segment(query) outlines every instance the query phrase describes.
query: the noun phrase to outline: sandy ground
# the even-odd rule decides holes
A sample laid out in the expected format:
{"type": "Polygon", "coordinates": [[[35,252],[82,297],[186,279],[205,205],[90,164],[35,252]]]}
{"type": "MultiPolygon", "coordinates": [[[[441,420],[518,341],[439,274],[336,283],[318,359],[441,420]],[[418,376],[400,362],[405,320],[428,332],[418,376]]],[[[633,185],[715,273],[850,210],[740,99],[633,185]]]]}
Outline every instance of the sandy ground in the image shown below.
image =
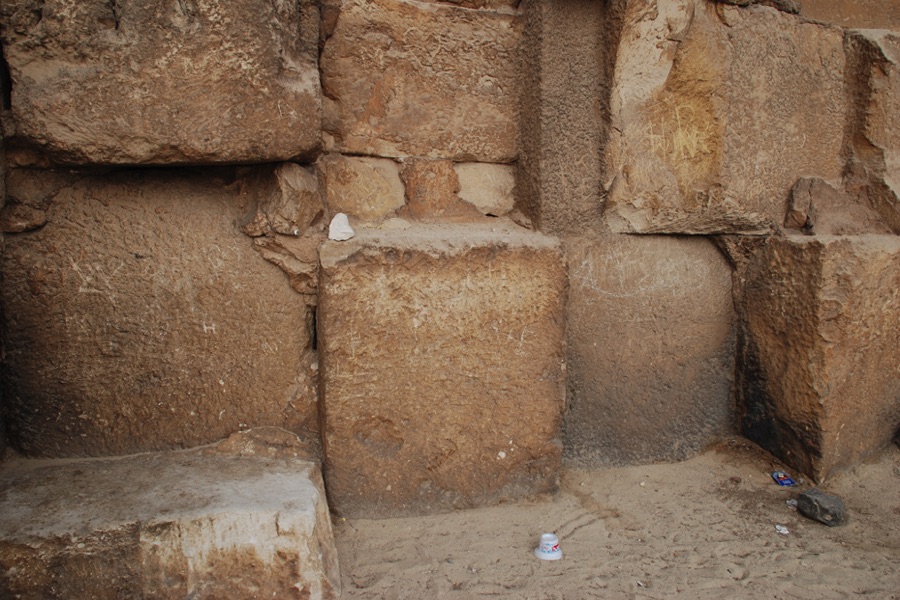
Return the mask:
{"type": "Polygon", "coordinates": [[[768,474],[781,465],[749,443],[738,438],[687,462],[586,472],[566,470],[558,495],[493,507],[425,517],[382,520],[336,520],[336,535],[342,574],[343,599],[459,599],[488,597],[526,599],[711,599],[822,600],[844,598],[900,599],[900,449],[892,447],[876,460],[830,480],[820,488],[843,498],[850,518],[844,526],[831,528],[806,518],[785,502],[810,485],[779,488],[768,474]],[[557,562],[539,561],[531,552],[542,532],[556,532],[565,557],[557,562]],[[776,523],[788,527],[787,536],[776,532],[776,523]]]}

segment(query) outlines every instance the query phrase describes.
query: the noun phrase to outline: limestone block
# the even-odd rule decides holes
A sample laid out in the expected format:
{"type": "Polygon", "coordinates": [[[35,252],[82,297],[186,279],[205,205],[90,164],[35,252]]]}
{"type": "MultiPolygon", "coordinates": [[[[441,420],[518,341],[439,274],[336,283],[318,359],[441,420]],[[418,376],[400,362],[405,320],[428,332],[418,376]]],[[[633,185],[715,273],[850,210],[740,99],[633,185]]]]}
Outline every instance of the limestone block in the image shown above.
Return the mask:
{"type": "Polygon", "coordinates": [[[487,9],[497,10],[508,9],[513,9],[519,4],[520,0],[418,0],[424,2],[439,3],[457,5],[464,8],[487,9]]]}
{"type": "Polygon", "coordinates": [[[854,235],[870,233],[889,234],[891,230],[879,213],[871,207],[865,199],[848,193],[839,186],[819,179],[803,177],[799,179],[792,188],[784,225],[788,229],[797,229],[809,234],[838,235],[854,235]]]}
{"type": "Polygon", "coordinates": [[[483,215],[476,208],[459,197],[460,182],[452,161],[437,161],[421,159],[408,159],[400,173],[405,185],[407,204],[397,213],[401,216],[423,221],[454,220],[460,221],[475,220],[483,215]]]}
{"type": "Polygon", "coordinates": [[[390,157],[414,156],[505,163],[515,160],[518,90],[518,47],[521,29],[517,16],[493,11],[474,11],[446,4],[423,3],[410,0],[343,0],[331,37],[325,43],[321,60],[325,131],[333,137],[333,148],[339,152],[390,157]]]}
{"type": "Polygon", "coordinates": [[[603,187],[605,180],[602,148],[606,146],[609,134],[609,86],[618,28],[612,3],[587,0],[522,0],[521,7],[525,23],[523,37],[523,87],[520,123],[520,157],[517,176],[518,202],[523,212],[542,231],[556,235],[568,235],[598,230],[602,227],[603,187]]]}
{"type": "Polygon", "coordinates": [[[393,215],[405,203],[404,186],[401,180],[397,163],[389,159],[345,156],[338,154],[327,154],[320,159],[319,164],[324,174],[327,203],[330,214],[343,213],[365,222],[378,222],[393,215]]]}
{"type": "Polygon", "coordinates": [[[809,21],[760,5],[744,8],[687,0],[664,0],[655,11],[644,11],[642,3],[630,3],[621,37],[612,94],[612,133],[607,157],[611,180],[605,217],[613,231],[651,233],[757,233],[780,227],[789,192],[800,175],[838,181],[843,174],[842,151],[848,109],[842,30],[809,21]]]}
{"type": "Polygon", "coordinates": [[[514,190],[515,186],[515,167],[507,165],[500,165],[484,163],[455,163],[453,167],[457,176],[460,189],[458,194],[461,199],[475,206],[483,215],[504,216],[513,210],[515,202],[514,190]]]}
{"type": "Polygon", "coordinates": [[[561,450],[558,437],[564,398],[564,336],[565,268],[557,240],[495,221],[488,225],[415,225],[399,231],[361,229],[352,241],[326,243],[321,249],[319,331],[326,480],[333,509],[344,515],[374,517],[417,514],[469,507],[554,489],[557,484],[561,450]]]}
{"type": "Polygon", "coordinates": [[[199,599],[290,598],[328,599],[340,597],[340,581],[330,519],[319,469],[314,463],[294,458],[231,456],[194,451],[139,455],[117,460],[78,461],[40,467],[24,464],[8,464],[0,478],[0,587],[6,596],[30,600],[48,600],[144,598],[195,598],[199,599]]]}
{"type": "Polygon", "coordinates": [[[323,200],[320,194],[316,175],[309,170],[293,163],[270,164],[250,169],[241,182],[241,192],[242,198],[250,208],[241,229],[245,234],[256,237],[272,233],[297,236],[305,232],[324,212],[323,200]]]}
{"type": "Polygon", "coordinates": [[[12,81],[12,113],[19,143],[46,150],[56,161],[74,164],[143,164],[260,162],[311,158],[320,146],[321,98],[317,64],[319,11],[316,1],[281,2],[192,0],[188,2],[118,0],[46,1],[2,0],[0,7],[5,58],[9,64],[12,81]]]}
{"type": "Polygon", "coordinates": [[[900,13],[897,9],[896,0],[802,0],[800,14],[808,18],[835,24],[842,27],[875,29],[900,30],[900,13]]]}
{"type": "Polygon", "coordinates": [[[848,56],[859,81],[854,92],[853,132],[850,144],[850,171],[847,178],[849,191],[866,199],[878,211],[894,233],[900,233],[900,34],[883,30],[849,31],[846,38],[848,56]]]}
{"type": "Polygon", "coordinates": [[[746,267],[741,305],[741,330],[738,361],[738,406],[744,434],[792,466],[820,481],[837,471],[848,468],[889,444],[900,426],[900,287],[900,237],[871,235],[770,238],[754,255],[746,267]]]}
{"type": "Polygon", "coordinates": [[[633,464],[685,459],[733,432],[734,315],[730,265],[708,239],[608,235],[567,239],[565,243],[570,275],[570,291],[567,312],[569,344],[569,391],[564,429],[565,461],[580,467],[633,464]]]}
{"type": "Polygon", "coordinates": [[[10,198],[45,208],[47,224],[33,231],[9,235],[0,262],[5,361],[2,384],[12,444],[25,454],[46,457],[111,455],[205,444],[248,426],[275,425],[291,428],[314,446],[318,437],[314,372],[310,370],[311,317],[303,297],[293,291],[285,275],[255,252],[253,242],[236,228],[242,216],[241,200],[228,170],[178,172],[147,170],[105,176],[31,172],[11,178],[10,198]],[[18,186],[18,182],[46,179],[54,185],[18,186]]]}

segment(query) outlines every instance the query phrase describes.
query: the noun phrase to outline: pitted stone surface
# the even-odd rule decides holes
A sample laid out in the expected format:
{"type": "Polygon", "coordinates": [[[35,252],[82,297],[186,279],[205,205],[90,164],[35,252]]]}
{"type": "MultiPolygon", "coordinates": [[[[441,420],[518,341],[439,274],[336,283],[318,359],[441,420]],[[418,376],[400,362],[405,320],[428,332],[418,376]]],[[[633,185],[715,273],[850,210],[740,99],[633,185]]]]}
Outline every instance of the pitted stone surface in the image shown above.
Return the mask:
{"type": "Polygon", "coordinates": [[[360,229],[356,238],[344,243],[327,242],[321,249],[319,329],[326,476],[333,508],[343,515],[382,516],[426,513],[480,505],[556,488],[561,449],[558,437],[563,403],[565,269],[558,241],[494,220],[491,225],[414,225],[402,230],[360,229]]]}
{"type": "Polygon", "coordinates": [[[191,598],[217,600],[272,597],[322,599],[339,598],[340,582],[330,520],[319,468],[313,463],[284,455],[234,456],[205,450],[142,455],[112,460],[16,462],[6,464],[0,474],[0,581],[4,593],[25,600],[119,599],[124,598],[191,598]]]}
{"type": "Polygon", "coordinates": [[[690,0],[664,0],[651,12],[641,3],[630,3],[617,57],[612,100],[612,132],[608,152],[609,201],[604,215],[612,231],[647,233],[758,233],[776,229],[784,221],[784,207],[792,186],[800,176],[840,181],[843,171],[844,138],[850,104],[842,30],[759,5],[743,8],[690,0]]]}
{"type": "Polygon", "coordinates": [[[324,102],[324,129],[332,139],[333,150],[346,153],[393,157],[412,156],[505,163],[515,160],[518,106],[518,46],[522,29],[516,15],[490,11],[473,11],[448,4],[424,3],[405,0],[344,0],[336,3],[334,31],[325,43],[321,61],[324,102]]]}
{"type": "Polygon", "coordinates": [[[565,239],[571,289],[567,310],[569,345],[567,409],[564,430],[565,460],[574,466],[589,467],[684,460],[733,432],[734,313],[730,269],[724,258],[709,240],[658,236],[608,235],[565,239]]]}
{"type": "Polygon", "coordinates": [[[274,161],[313,157],[320,144],[321,98],[317,64],[319,11],[315,0],[287,2],[192,0],[184,3],[165,0],[41,0],[1,0],[0,27],[12,78],[12,117],[16,127],[16,142],[48,152],[54,160],[70,164],[196,164],[274,161]]]}
{"type": "MultiPolygon", "coordinates": [[[[237,229],[243,214],[236,186],[226,170],[177,171],[146,170],[105,176],[34,172],[11,178],[10,200],[43,209],[47,223],[37,230],[8,235],[0,260],[4,358],[2,386],[11,444],[26,455],[48,457],[112,455],[202,445],[248,426],[275,425],[295,431],[315,447],[318,435],[311,315],[304,297],[292,290],[287,276],[256,253],[252,240],[237,229]]],[[[304,283],[315,284],[315,248],[304,283]]]]}
{"type": "Polygon", "coordinates": [[[744,434],[792,466],[821,482],[833,473],[851,467],[889,444],[896,434],[900,418],[900,344],[900,236],[806,236],[772,237],[755,252],[741,277],[746,282],[740,299],[741,331],[738,356],[738,409],[744,434]]]}

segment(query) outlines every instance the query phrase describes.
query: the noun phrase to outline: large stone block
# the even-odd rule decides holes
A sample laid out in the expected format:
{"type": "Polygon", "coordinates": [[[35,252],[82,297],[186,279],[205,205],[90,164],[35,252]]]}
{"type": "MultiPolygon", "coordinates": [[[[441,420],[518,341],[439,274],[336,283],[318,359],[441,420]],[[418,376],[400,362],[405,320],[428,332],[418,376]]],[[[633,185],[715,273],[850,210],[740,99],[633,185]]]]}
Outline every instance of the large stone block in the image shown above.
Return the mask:
{"type": "Polygon", "coordinates": [[[612,133],[607,156],[611,179],[606,218],[613,231],[651,233],[757,233],[780,227],[790,190],[800,176],[840,181],[843,171],[842,152],[848,107],[842,30],[759,5],[743,8],[689,0],[664,0],[651,12],[640,2],[630,3],[619,47],[612,97],[612,133]]]}
{"type": "Polygon", "coordinates": [[[558,241],[496,221],[491,225],[416,225],[403,230],[383,231],[362,229],[351,242],[328,242],[321,249],[319,329],[326,479],[333,508],[343,515],[384,516],[421,513],[468,507],[555,489],[562,450],[558,437],[564,398],[564,336],[565,268],[558,241]]]}
{"type": "Polygon", "coordinates": [[[319,467],[305,460],[280,456],[229,456],[213,452],[196,450],[107,460],[69,462],[40,466],[9,462],[0,476],[0,595],[25,600],[59,600],[143,598],[217,600],[256,598],[331,599],[340,596],[340,579],[329,514],[319,467]]]}
{"type": "Polygon", "coordinates": [[[770,238],[750,259],[743,274],[738,369],[738,405],[743,433],[793,466],[820,481],[836,471],[849,467],[889,444],[900,424],[900,238],[893,236],[798,237],[770,238]]]}
{"type": "Polygon", "coordinates": [[[302,296],[292,290],[285,274],[256,254],[251,239],[237,230],[251,206],[241,207],[239,192],[226,171],[140,171],[101,176],[16,171],[10,181],[10,202],[4,210],[27,205],[34,214],[22,233],[10,234],[0,260],[4,352],[2,385],[12,444],[26,454],[52,457],[121,454],[209,443],[247,426],[278,425],[299,433],[314,446],[318,436],[311,316],[302,296]]]}
{"type": "Polygon", "coordinates": [[[566,239],[570,278],[570,290],[567,311],[569,346],[568,373],[568,403],[564,429],[565,460],[580,467],[632,464],[684,459],[733,432],[734,315],[730,266],[709,240],[671,237],[611,235],[566,239]]]}
{"type": "Polygon", "coordinates": [[[475,11],[444,4],[423,3],[410,0],[342,0],[333,30],[325,43],[321,61],[326,132],[332,136],[334,149],[341,152],[391,157],[410,156],[505,163],[515,160],[519,68],[517,55],[521,29],[516,15],[491,11],[475,11]]]}
{"type": "Polygon", "coordinates": [[[873,29],[900,30],[900,11],[895,0],[801,0],[801,15],[813,19],[831,23],[844,27],[873,29]]]}
{"type": "Polygon", "coordinates": [[[850,167],[847,179],[847,187],[851,193],[860,197],[873,206],[895,233],[900,233],[900,34],[882,30],[848,31],[846,37],[847,54],[857,79],[853,97],[852,130],[849,141],[850,167]]]}
{"type": "Polygon", "coordinates": [[[597,231],[602,225],[604,171],[603,154],[609,135],[609,86],[619,26],[612,3],[589,0],[523,0],[521,7],[524,21],[520,140],[521,153],[517,176],[517,200],[520,207],[541,231],[557,235],[597,231]]]}
{"type": "Polygon", "coordinates": [[[142,164],[260,162],[312,157],[320,145],[321,99],[317,65],[319,10],[315,0],[289,2],[192,0],[187,2],[118,0],[41,0],[1,0],[3,49],[12,75],[12,112],[18,143],[39,148],[63,163],[142,164]]]}

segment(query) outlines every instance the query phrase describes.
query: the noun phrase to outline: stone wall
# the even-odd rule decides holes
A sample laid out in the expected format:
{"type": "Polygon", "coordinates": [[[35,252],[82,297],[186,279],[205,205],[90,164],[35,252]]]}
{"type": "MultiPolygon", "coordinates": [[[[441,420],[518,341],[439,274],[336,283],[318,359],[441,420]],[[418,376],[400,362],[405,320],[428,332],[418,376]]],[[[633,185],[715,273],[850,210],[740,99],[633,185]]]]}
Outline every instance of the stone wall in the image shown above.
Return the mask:
{"type": "MultiPolygon", "coordinates": [[[[0,216],[3,417],[13,449],[30,456],[112,455],[201,445],[253,426],[276,425],[297,433],[314,456],[325,436],[324,460],[333,504],[349,511],[442,510],[553,488],[561,463],[591,466],[682,459],[740,430],[793,465],[821,479],[889,443],[889,432],[844,448],[826,433],[852,413],[832,409],[802,422],[826,432],[815,442],[791,443],[796,406],[825,399],[824,387],[788,385],[776,365],[801,329],[765,325],[781,288],[818,306],[841,293],[869,324],[847,340],[860,364],[874,351],[875,305],[894,307],[889,290],[897,253],[878,253],[886,266],[845,287],[841,264],[856,264],[851,248],[892,247],[898,222],[900,49],[890,5],[873,0],[797,3],[790,0],[353,0],[136,2],[0,0],[0,37],[12,91],[3,110],[5,173],[0,216]],[[367,263],[322,266],[327,224],[337,212],[348,215],[367,263]],[[548,334],[540,352],[509,344],[526,315],[548,334]],[[407,481],[380,481],[396,458],[415,456],[426,462],[407,481]],[[517,410],[536,414],[500,449],[497,424],[517,410]],[[521,248],[544,247],[547,234],[561,238],[550,258],[528,270],[521,248]],[[441,411],[463,394],[458,409],[486,422],[465,428],[441,411]],[[438,364],[469,356],[449,390],[438,364]],[[796,288],[794,267],[778,258],[782,244],[808,270],[796,288]],[[549,289],[542,312],[516,295],[549,289]],[[553,356],[567,339],[567,367],[532,355],[553,356]],[[476,404],[498,409],[479,413],[468,400],[477,386],[486,387],[476,404]],[[420,332],[456,319],[463,331],[420,332]],[[419,313],[387,310],[409,305],[428,308],[429,323],[419,313]],[[481,474],[474,488],[456,485],[469,471],[481,474]],[[431,432],[415,415],[447,420],[431,432]],[[568,259],[567,281],[559,279],[560,249],[568,259]],[[348,460],[351,448],[365,448],[371,458],[348,460]],[[410,414],[395,424],[392,400],[410,414]],[[477,316],[454,304],[469,296],[477,316]],[[334,319],[360,333],[346,338],[334,319]]],[[[874,405],[872,390],[854,401],[860,414],[894,416],[895,405],[874,405]]],[[[821,363],[826,372],[854,374],[837,354],[821,363]]],[[[810,334],[807,351],[831,356],[829,342],[810,334]]],[[[888,373],[879,390],[891,390],[897,375],[888,373]]]]}

